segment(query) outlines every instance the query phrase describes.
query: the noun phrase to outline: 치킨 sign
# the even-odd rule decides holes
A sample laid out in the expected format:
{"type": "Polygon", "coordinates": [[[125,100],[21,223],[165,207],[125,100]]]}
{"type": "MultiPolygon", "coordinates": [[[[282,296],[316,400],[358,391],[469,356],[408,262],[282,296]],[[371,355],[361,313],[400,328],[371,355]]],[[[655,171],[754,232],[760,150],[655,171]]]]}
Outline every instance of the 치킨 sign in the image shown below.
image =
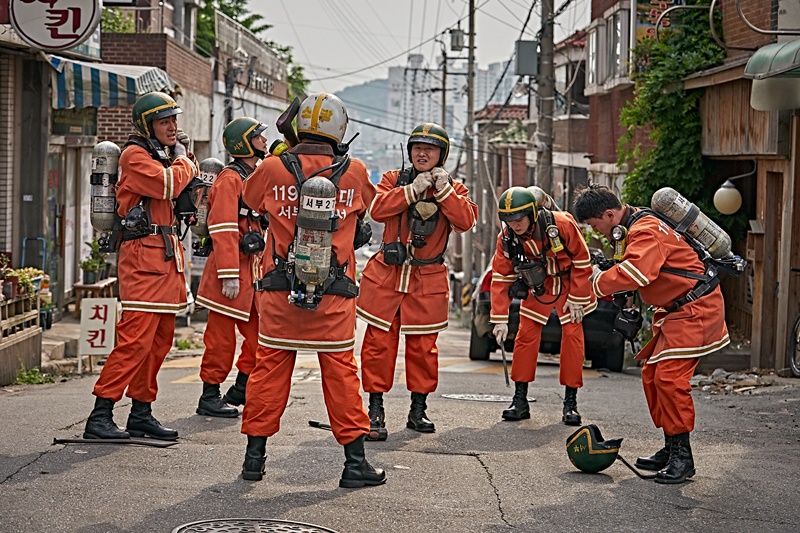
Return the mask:
{"type": "Polygon", "coordinates": [[[100,22],[102,7],[100,0],[9,0],[9,18],[12,26],[20,38],[32,47],[46,51],[56,51],[70,49],[83,43],[92,36],[100,22]]]}

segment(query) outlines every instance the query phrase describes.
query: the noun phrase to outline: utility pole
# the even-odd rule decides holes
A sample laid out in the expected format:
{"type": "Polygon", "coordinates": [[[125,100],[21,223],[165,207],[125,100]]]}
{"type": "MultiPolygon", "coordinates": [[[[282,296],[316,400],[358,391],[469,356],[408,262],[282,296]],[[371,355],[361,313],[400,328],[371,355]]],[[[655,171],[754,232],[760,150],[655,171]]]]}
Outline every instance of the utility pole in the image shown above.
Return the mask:
{"type": "Polygon", "coordinates": [[[537,127],[538,135],[537,142],[543,144],[543,149],[539,150],[537,157],[537,167],[536,184],[549,194],[552,194],[552,152],[553,140],[552,119],[554,107],[554,55],[553,22],[552,18],[554,0],[542,0],[542,35],[540,45],[540,69],[538,83],[540,101],[537,127]]]}
{"type": "MultiPolygon", "coordinates": [[[[466,156],[466,171],[465,184],[473,198],[475,197],[473,173],[473,141],[474,118],[475,52],[475,0],[469,0],[468,45],[468,69],[467,92],[467,110],[466,133],[464,141],[466,156]]],[[[464,233],[462,256],[462,270],[464,274],[464,284],[472,283],[473,273],[473,232],[471,228],[464,233]]]]}
{"type": "Polygon", "coordinates": [[[447,57],[445,45],[442,45],[442,57],[443,61],[442,66],[442,90],[441,107],[442,105],[441,114],[441,127],[447,130],[446,119],[446,103],[447,81],[447,57]]]}

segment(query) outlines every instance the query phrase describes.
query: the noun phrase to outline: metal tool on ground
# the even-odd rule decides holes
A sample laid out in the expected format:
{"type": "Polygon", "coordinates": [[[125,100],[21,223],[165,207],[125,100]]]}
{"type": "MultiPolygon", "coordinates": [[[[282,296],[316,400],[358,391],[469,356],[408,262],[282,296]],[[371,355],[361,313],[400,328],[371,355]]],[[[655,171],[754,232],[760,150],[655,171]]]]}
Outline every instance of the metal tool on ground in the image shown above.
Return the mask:
{"type": "Polygon", "coordinates": [[[163,441],[147,438],[132,438],[125,439],[96,439],[76,438],[64,439],[54,438],[52,444],[122,444],[147,446],[161,448],[166,448],[178,444],[178,441],[163,441]]]}
{"type": "Polygon", "coordinates": [[[330,425],[329,424],[313,420],[309,420],[308,425],[314,428],[330,431],[332,430],[330,425]]]}

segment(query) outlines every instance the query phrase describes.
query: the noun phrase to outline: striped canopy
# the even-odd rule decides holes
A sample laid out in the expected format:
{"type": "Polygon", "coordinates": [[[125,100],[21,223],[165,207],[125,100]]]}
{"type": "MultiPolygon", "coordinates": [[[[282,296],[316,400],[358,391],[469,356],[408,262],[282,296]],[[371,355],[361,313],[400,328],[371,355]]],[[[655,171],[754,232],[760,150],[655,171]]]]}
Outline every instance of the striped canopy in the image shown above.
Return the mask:
{"type": "Polygon", "coordinates": [[[51,55],[47,57],[54,69],[51,74],[52,86],[52,108],[59,109],[90,107],[109,107],[133,105],[137,97],[152,91],[160,91],[172,94],[181,90],[165,71],[155,67],[132,65],[93,63],[74,60],[51,55]]]}

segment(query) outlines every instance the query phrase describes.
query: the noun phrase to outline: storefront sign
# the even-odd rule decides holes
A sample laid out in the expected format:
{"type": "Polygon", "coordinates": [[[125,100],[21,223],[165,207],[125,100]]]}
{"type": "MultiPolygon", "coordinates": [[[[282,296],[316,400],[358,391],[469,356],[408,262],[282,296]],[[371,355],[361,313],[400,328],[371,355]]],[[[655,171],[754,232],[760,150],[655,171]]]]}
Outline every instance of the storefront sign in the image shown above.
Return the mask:
{"type": "Polygon", "coordinates": [[[64,135],[97,136],[97,108],[91,107],[85,107],[83,108],[59,109],[52,109],[52,116],[51,133],[55,135],[64,135]]]}
{"type": "Polygon", "coordinates": [[[102,7],[98,0],[9,0],[9,17],[12,25],[20,38],[32,47],[47,51],[56,51],[69,49],[81,44],[92,36],[100,22],[102,7]]]}
{"type": "Polygon", "coordinates": [[[115,345],[115,330],[117,318],[117,298],[86,298],[81,300],[81,317],[79,351],[79,355],[109,355],[115,345]]]}

